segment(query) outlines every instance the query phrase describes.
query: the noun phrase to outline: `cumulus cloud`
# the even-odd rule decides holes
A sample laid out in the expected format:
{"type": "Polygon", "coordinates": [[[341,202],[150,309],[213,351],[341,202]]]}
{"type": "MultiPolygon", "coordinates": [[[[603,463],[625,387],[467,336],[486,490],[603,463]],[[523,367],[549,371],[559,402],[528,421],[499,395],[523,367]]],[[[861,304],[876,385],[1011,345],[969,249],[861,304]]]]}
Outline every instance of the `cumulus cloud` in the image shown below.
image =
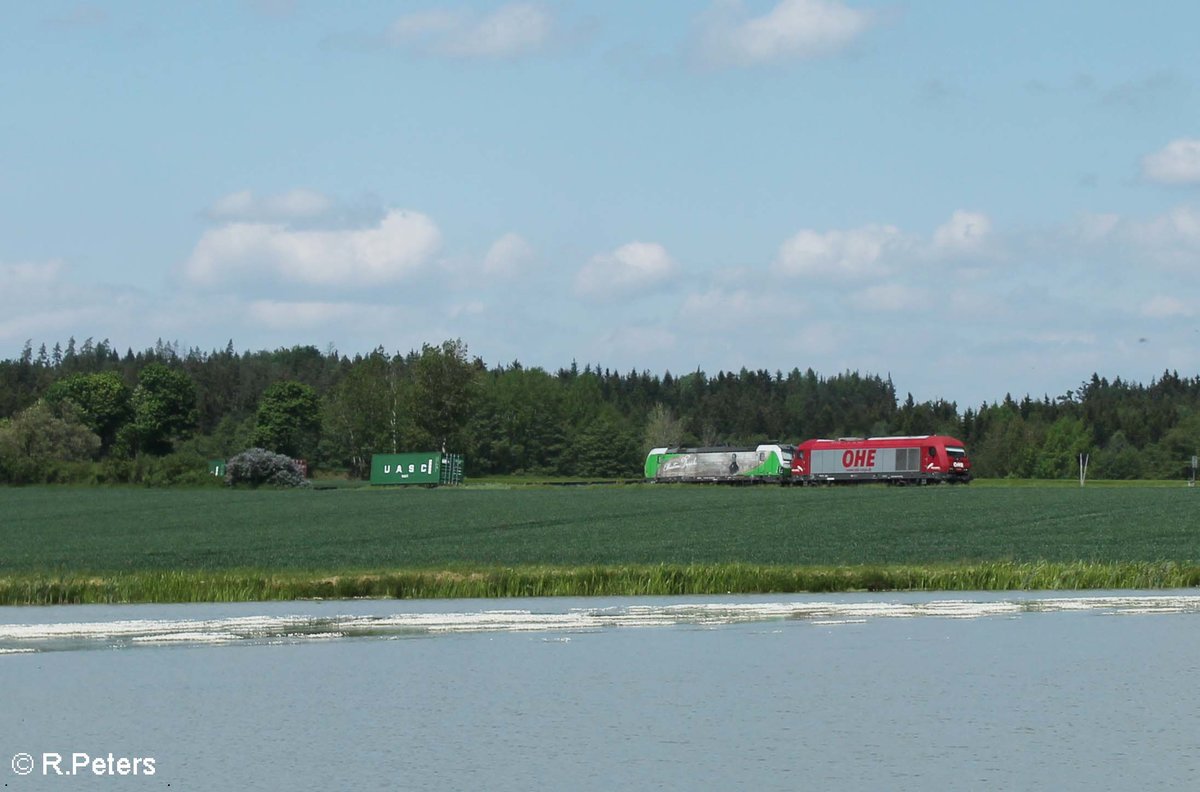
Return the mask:
{"type": "Polygon", "coordinates": [[[537,54],[548,45],[553,34],[554,20],[547,10],[535,3],[510,3],[486,14],[457,10],[433,10],[410,13],[395,19],[387,35],[390,44],[424,54],[467,59],[508,59],[537,54]]]}
{"type": "Polygon", "coordinates": [[[398,282],[415,274],[429,264],[441,243],[441,232],[431,219],[420,213],[391,209],[375,227],[346,230],[295,230],[278,223],[234,222],[206,231],[183,266],[185,278],[196,285],[216,285],[226,281],[265,276],[279,281],[318,286],[367,286],[398,282]]]}
{"type": "Polygon", "coordinates": [[[1173,141],[1160,150],[1144,157],[1142,161],[1142,176],[1150,181],[1165,184],[1200,184],[1200,139],[1181,138],[1173,141]]]}
{"type": "Polygon", "coordinates": [[[1135,236],[1150,243],[1165,246],[1186,246],[1193,249],[1200,247],[1200,210],[1187,206],[1179,206],[1164,214],[1146,221],[1134,222],[1130,224],[1135,236]]]}
{"type": "Polygon", "coordinates": [[[853,229],[835,229],[824,231],[803,228],[781,245],[774,262],[775,271],[785,275],[811,277],[831,280],[862,280],[889,275],[904,264],[919,261],[927,262],[984,255],[992,252],[991,220],[983,213],[958,210],[928,238],[906,232],[892,225],[868,225],[853,229]]]}
{"type": "Polygon", "coordinates": [[[717,66],[748,66],[773,62],[813,58],[831,54],[843,49],[866,32],[876,20],[872,12],[853,8],[838,0],[783,0],[762,16],[750,16],[738,0],[718,0],[700,19],[698,49],[704,61],[717,66]]]}
{"type": "Polygon", "coordinates": [[[991,230],[991,220],[983,213],[958,210],[953,213],[949,221],[935,229],[932,240],[933,252],[953,255],[980,252],[988,242],[991,230]]]}
{"type": "Polygon", "coordinates": [[[1116,215],[1089,215],[1079,220],[1063,233],[1064,242],[1074,250],[1092,255],[1121,256],[1128,259],[1169,269],[1178,268],[1194,271],[1196,263],[1200,258],[1200,210],[1189,206],[1178,206],[1160,215],[1147,218],[1129,218],[1116,215]]]}
{"type": "Polygon", "coordinates": [[[910,247],[910,240],[892,225],[870,225],[854,229],[819,232],[811,229],[801,230],[782,244],[774,263],[775,269],[783,274],[840,278],[863,278],[881,274],[887,267],[887,257],[889,253],[910,247]]]}
{"type": "Polygon", "coordinates": [[[660,286],[672,280],[679,273],[679,267],[662,245],[656,243],[632,242],[607,253],[596,255],[578,272],[575,283],[577,294],[594,299],[605,300],[660,286]]]}
{"type": "Polygon", "coordinates": [[[498,239],[492,244],[484,258],[483,269],[485,274],[503,277],[510,277],[517,274],[531,264],[534,258],[534,252],[532,246],[520,235],[513,233],[507,233],[498,239]]]}
{"type": "Polygon", "coordinates": [[[205,213],[212,219],[222,221],[235,221],[270,222],[312,219],[326,214],[333,206],[332,201],[324,195],[310,190],[296,189],[278,195],[258,196],[248,189],[232,193],[218,199],[205,213]]]}

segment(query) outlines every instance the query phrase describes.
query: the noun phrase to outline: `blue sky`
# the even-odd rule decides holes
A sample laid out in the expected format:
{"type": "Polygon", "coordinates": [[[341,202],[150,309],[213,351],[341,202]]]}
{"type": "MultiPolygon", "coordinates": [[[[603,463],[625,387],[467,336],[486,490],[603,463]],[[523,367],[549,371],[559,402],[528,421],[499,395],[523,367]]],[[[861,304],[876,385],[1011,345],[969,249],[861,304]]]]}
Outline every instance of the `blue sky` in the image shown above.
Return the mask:
{"type": "Polygon", "coordinates": [[[459,336],[490,365],[513,361],[554,369],[577,362],[656,372],[811,368],[828,376],[848,369],[891,376],[899,392],[972,406],[1012,394],[1063,395],[1094,373],[1146,382],[1166,369],[1200,373],[1200,62],[1194,42],[1200,7],[1193,2],[839,2],[835,0],[707,0],[703,2],[325,2],[286,0],[181,2],[25,3],[5,8],[0,29],[0,356],[16,357],[25,343],[108,338],[121,351],[173,339],[185,347],[255,349],[308,344],[352,354],[381,346],[397,352],[459,336]]]}

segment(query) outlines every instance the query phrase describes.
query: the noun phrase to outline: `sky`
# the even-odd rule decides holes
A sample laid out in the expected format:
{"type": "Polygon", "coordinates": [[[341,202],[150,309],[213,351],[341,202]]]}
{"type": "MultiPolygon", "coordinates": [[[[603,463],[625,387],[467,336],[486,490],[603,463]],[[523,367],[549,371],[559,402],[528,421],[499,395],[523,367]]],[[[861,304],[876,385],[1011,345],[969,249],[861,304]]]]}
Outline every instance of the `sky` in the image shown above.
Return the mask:
{"type": "Polygon", "coordinates": [[[1058,398],[1097,374],[1147,383],[1167,370],[1200,374],[1200,5],[1191,0],[967,3],[924,0],[609,0],[598,2],[223,0],[56,2],[8,3],[0,15],[0,358],[16,358],[24,346],[106,339],[121,352],[168,340],[187,348],[255,350],[308,345],[345,354],[407,351],[458,337],[485,363],[668,372],[813,369],[825,377],[848,371],[891,377],[901,398],[953,400],[962,409],[1025,394],[1058,398]]]}

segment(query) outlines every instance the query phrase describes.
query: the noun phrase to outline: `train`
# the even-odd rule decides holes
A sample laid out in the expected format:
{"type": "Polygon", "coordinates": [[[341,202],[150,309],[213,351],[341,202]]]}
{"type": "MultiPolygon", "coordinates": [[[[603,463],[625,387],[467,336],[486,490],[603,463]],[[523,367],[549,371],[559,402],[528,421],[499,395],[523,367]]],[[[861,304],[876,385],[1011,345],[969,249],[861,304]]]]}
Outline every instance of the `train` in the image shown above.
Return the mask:
{"type": "Polygon", "coordinates": [[[657,482],[820,484],[883,482],[896,485],[944,483],[965,485],[972,480],[971,464],[962,441],[945,434],[862,438],[812,439],[795,444],[773,443],[750,447],[656,448],[649,452],[645,465],[645,479],[657,482]]]}
{"type": "Polygon", "coordinates": [[[790,480],[794,459],[795,447],[783,444],[762,444],[754,447],[657,448],[650,450],[645,465],[645,475],[648,480],[670,482],[736,483],[779,482],[790,480]]]}

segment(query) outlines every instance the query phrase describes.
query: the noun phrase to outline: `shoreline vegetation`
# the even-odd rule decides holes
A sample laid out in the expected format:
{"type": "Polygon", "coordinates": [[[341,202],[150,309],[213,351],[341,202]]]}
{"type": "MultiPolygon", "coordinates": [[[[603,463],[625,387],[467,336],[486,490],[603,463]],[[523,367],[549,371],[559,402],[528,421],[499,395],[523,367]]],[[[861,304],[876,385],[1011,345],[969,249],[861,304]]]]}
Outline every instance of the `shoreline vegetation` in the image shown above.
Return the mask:
{"type": "Polygon", "coordinates": [[[475,599],[524,597],[657,596],[928,591],[1022,591],[1146,589],[1179,589],[1200,586],[1200,564],[1168,562],[1105,563],[998,562],[969,564],[826,566],[787,567],[739,564],[596,566],[577,568],[524,567],[458,570],[406,570],[329,574],[282,573],[251,570],[124,572],[100,576],[57,574],[24,574],[0,577],[0,605],[32,605],[283,601],[368,598],[385,599],[475,599]]]}
{"type": "Polygon", "coordinates": [[[1200,586],[1199,492],[1176,482],[1075,486],[983,481],[964,487],[888,487],[877,485],[808,488],[629,485],[538,486],[510,480],[447,488],[341,487],[309,490],[42,486],[0,489],[0,605],[267,601],[364,598],[420,599],[585,596],[777,594],[873,591],[946,591],[1174,589],[1200,586]]]}

